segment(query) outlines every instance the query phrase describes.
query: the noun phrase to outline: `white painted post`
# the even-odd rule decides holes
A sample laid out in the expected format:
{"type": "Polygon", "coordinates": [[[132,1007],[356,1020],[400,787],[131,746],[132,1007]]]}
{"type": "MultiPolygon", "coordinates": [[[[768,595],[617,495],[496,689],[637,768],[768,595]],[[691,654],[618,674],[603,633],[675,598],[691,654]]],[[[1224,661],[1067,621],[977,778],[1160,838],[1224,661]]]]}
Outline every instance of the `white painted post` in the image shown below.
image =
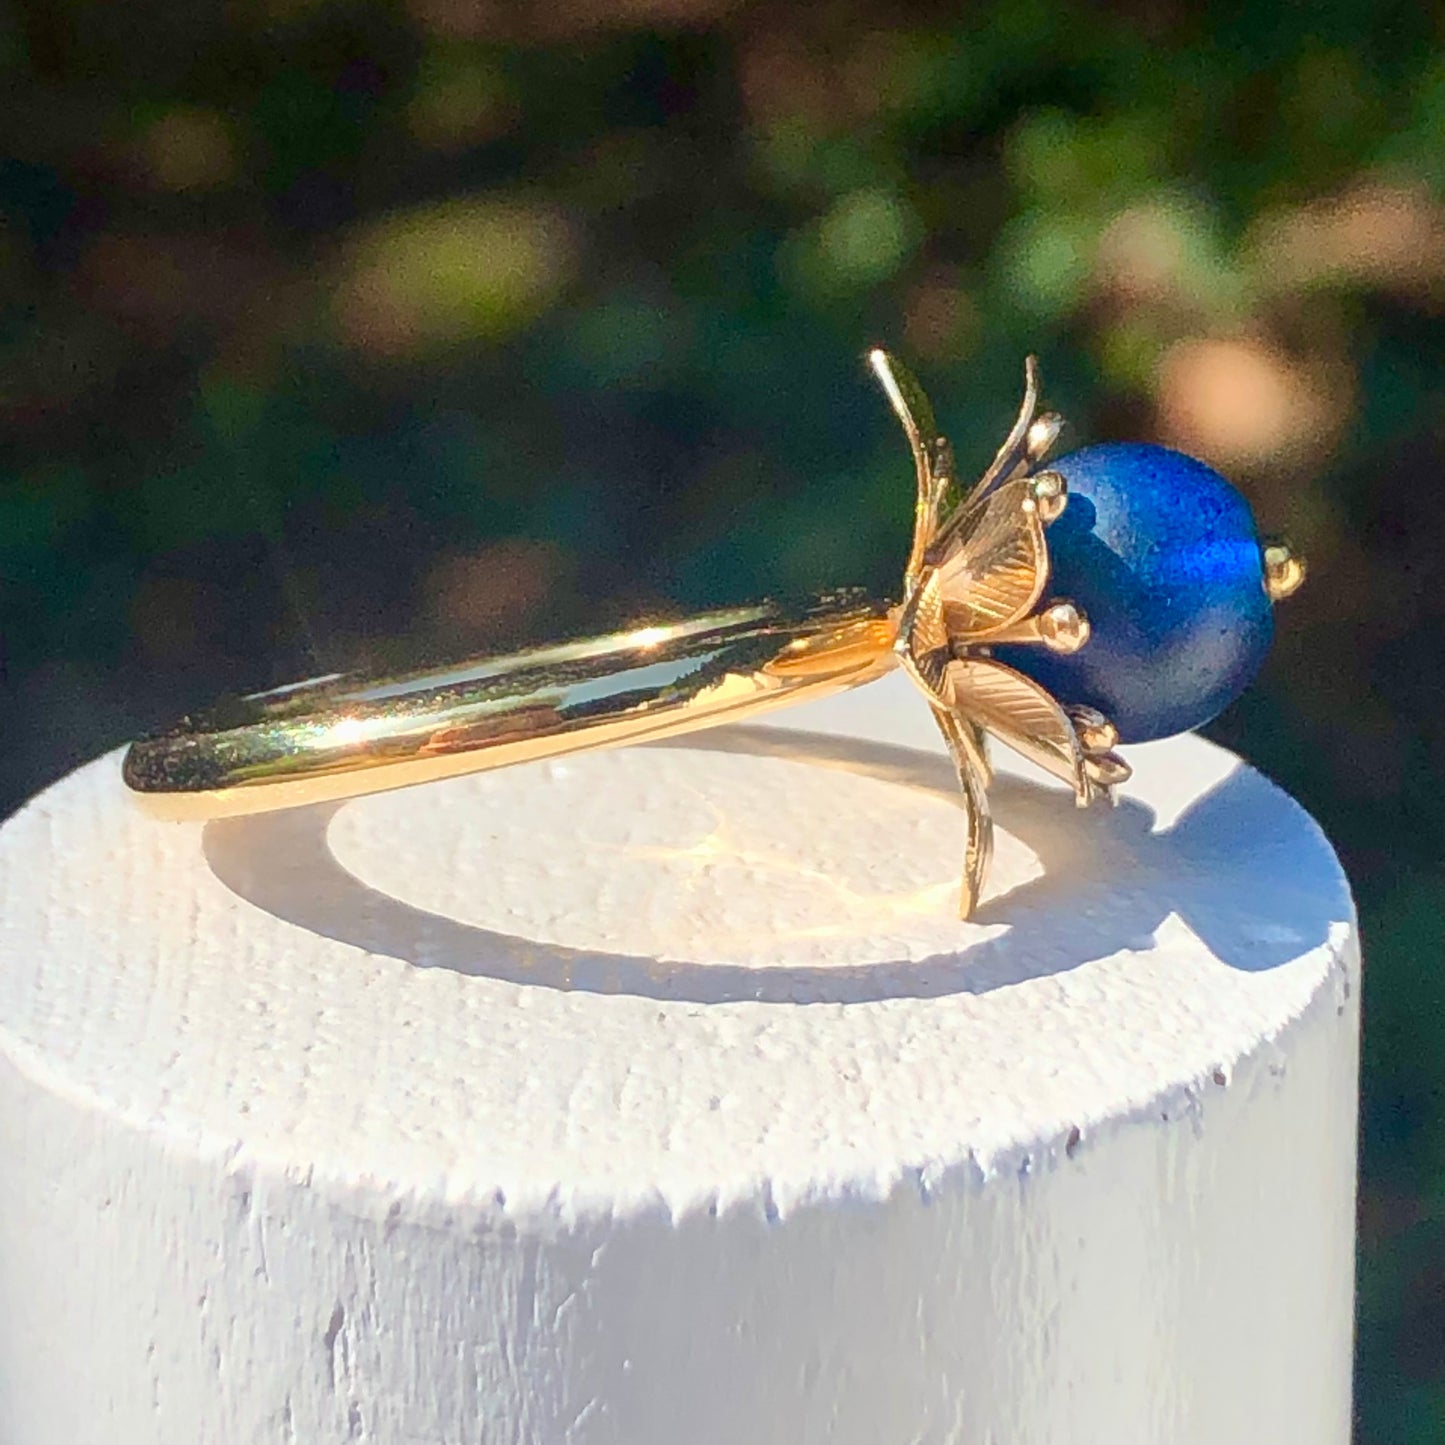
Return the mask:
{"type": "Polygon", "coordinates": [[[741,730],[525,768],[314,810],[193,827],[156,823],[128,805],[113,756],[69,776],[0,829],[0,1433],[5,1445],[463,1445],[1074,1445],[1345,1445],[1349,1431],[1358,954],[1349,895],[1329,847],[1296,805],[1227,754],[1193,738],[1134,750],[1137,776],[1117,810],[1081,813],[1030,777],[1004,772],[994,789],[1001,844],[991,892],[973,925],[952,917],[962,830],[948,763],[907,684],[896,679],[741,730]]]}

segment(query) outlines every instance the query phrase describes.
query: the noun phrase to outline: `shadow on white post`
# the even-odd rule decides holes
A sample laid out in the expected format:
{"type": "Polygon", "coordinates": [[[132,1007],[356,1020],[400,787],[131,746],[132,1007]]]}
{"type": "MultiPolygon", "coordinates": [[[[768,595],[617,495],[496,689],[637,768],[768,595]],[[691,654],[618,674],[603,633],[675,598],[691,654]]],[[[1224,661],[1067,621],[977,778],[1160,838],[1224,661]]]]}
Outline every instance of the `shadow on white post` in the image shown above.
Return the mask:
{"type": "Polygon", "coordinates": [[[1331,849],[1297,806],[1226,753],[1190,738],[1133,750],[1136,774],[1118,809],[1085,812],[1022,772],[999,779],[999,859],[975,923],[953,917],[963,827],[949,764],[906,683],[896,679],[747,728],[501,772],[316,810],[195,826],[159,824],[129,806],[112,756],[74,773],[0,828],[0,1436],[7,1445],[495,1445],[1343,1445],[1349,1440],[1358,960],[1351,901],[1331,849]]]}

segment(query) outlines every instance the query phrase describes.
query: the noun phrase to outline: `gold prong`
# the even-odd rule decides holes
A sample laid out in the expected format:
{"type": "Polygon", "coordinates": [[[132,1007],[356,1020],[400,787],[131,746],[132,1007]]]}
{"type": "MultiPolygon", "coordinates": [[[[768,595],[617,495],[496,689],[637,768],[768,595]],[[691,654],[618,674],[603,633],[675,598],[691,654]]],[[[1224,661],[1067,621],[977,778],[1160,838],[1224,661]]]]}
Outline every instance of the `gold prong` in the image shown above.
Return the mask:
{"type": "Polygon", "coordinates": [[[1117,728],[1107,717],[1096,709],[1082,706],[1067,709],[1082,747],[1088,754],[1103,754],[1111,752],[1118,744],[1120,740],[1117,728]]]}
{"type": "Polygon", "coordinates": [[[1032,494],[1041,520],[1046,524],[1054,522],[1063,514],[1068,499],[1066,479],[1057,471],[1044,471],[1031,478],[1032,494]]]}
{"type": "Polygon", "coordinates": [[[1066,654],[1076,653],[1086,644],[1090,635],[1089,621],[1070,601],[1055,601],[1038,614],[1039,640],[1051,651],[1066,654]]]}
{"type": "Polygon", "coordinates": [[[1293,553],[1288,544],[1277,542],[1264,546],[1263,553],[1264,585],[1266,593],[1272,601],[1280,601],[1294,594],[1306,579],[1307,569],[1305,559],[1293,553]]]}
{"type": "Polygon", "coordinates": [[[1087,618],[1072,603],[1065,600],[1056,600],[1026,618],[977,639],[984,645],[1007,643],[1035,643],[1044,645],[1052,651],[1066,654],[1076,652],[1086,644],[1091,633],[1087,618]]]}
{"type": "Polygon", "coordinates": [[[1132,775],[1132,768],[1123,759],[1112,753],[1086,755],[1083,765],[1086,773],[1091,781],[1100,788],[1109,789],[1128,780],[1132,775]]]}
{"type": "Polygon", "coordinates": [[[949,490],[957,487],[956,460],[951,442],[944,436],[936,436],[927,448],[930,474],[932,478],[935,502],[941,504],[946,501],[949,490]]]}
{"type": "Polygon", "coordinates": [[[1027,431],[1025,446],[1027,456],[1030,462],[1036,464],[1047,456],[1057,440],[1064,426],[1063,417],[1056,413],[1045,413],[1030,424],[1027,431]]]}

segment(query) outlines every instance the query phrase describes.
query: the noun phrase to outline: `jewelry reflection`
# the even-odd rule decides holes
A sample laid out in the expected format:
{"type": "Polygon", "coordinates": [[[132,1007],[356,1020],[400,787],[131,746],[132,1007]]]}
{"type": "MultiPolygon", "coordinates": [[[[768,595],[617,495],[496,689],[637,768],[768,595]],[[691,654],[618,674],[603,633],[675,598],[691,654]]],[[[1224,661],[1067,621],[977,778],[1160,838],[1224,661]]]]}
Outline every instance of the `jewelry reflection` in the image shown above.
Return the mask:
{"type": "Polygon", "coordinates": [[[330,676],[235,700],[130,747],[124,767],[125,782],[152,810],[169,817],[226,816],[338,799],[591,748],[662,739],[865,683],[900,665],[924,694],[954,763],[968,817],[959,912],[967,918],[978,902],[992,848],[987,740],[991,735],[1069,784],[1080,806],[1105,798],[1130,775],[1117,744],[1182,731],[1209,719],[1247,684],[1269,644],[1272,602],[1301,585],[1304,565],[1282,543],[1261,548],[1244,500],[1204,465],[1153,446],[1102,446],[1044,465],[1063,425],[1058,415],[1038,413],[1039,369],[1030,357],[1019,417],[986,473],[966,492],[922,389],[896,358],[874,349],[868,360],[906,434],[917,478],[913,533],[898,604],[843,591],[796,610],[769,603],[391,677],[330,676]]]}

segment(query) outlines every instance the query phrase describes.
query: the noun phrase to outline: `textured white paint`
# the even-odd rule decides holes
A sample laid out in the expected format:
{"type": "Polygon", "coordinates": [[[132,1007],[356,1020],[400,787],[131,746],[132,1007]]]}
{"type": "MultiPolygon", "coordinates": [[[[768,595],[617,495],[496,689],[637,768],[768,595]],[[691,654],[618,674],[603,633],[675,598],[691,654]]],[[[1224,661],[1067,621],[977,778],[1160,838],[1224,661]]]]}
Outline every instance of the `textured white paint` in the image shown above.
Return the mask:
{"type": "Polygon", "coordinates": [[[115,756],[76,772],[0,829],[0,1434],[3,1445],[327,1445],[331,1442],[718,1445],[1342,1445],[1348,1440],[1357,998],[1352,906],[1330,849],[1296,806],[1225,753],[1192,739],[1134,750],[1137,778],[1118,810],[1082,813],[1031,776],[999,777],[999,862],[976,924],[952,918],[962,823],[947,762],[916,699],[896,678],[747,729],[467,779],[345,805],[194,827],[150,821],[123,798],[115,756]]]}

